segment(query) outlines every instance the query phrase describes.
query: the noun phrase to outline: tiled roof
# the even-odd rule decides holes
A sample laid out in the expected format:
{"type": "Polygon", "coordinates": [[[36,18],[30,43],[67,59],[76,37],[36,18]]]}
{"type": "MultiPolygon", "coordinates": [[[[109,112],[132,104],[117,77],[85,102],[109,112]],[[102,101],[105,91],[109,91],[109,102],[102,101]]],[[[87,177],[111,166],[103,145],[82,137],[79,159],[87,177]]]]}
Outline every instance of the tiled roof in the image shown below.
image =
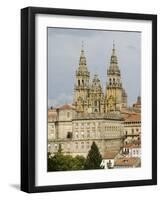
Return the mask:
{"type": "Polygon", "coordinates": [[[106,152],[102,155],[103,159],[114,159],[118,153],[119,152],[113,151],[110,151],[106,152]]]}
{"type": "Polygon", "coordinates": [[[132,143],[130,143],[123,146],[126,148],[140,148],[141,146],[141,144],[140,143],[136,144],[132,143]]]}
{"type": "Polygon", "coordinates": [[[139,158],[120,158],[115,161],[115,166],[135,166],[139,164],[140,160],[139,158]]]}
{"type": "Polygon", "coordinates": [[[126,117],[125,118],[125,122],[136,122],[141,121],[141,115],[139,114],[130,114],[126,117]]]}
{"type": "Polygon", "coordinates": [[[65,104],[61,106],[57,109],[62,110],[71,109],[75,109],[75,107],[73,105],[69,104],[65,104]]]}

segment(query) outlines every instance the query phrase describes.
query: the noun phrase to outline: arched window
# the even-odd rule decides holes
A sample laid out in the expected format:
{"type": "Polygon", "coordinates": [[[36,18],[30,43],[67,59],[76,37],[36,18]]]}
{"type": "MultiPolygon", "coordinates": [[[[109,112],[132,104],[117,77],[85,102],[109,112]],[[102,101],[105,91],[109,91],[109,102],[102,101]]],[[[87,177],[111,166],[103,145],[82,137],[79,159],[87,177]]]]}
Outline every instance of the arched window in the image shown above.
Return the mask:
{"type": "Polygon", "coordinates": [[[113,78],[113,83],[115,86],[115,78],[113,78]]]}
{"type": "Polygon", "coordinates": [[[82,85],[84,85],[84,80],[82,80],[82,85]]]}
{"type": "Polygon", "coordinates": [[[78,80],[78,86],[80,86],[80,80],[78,80]]]}

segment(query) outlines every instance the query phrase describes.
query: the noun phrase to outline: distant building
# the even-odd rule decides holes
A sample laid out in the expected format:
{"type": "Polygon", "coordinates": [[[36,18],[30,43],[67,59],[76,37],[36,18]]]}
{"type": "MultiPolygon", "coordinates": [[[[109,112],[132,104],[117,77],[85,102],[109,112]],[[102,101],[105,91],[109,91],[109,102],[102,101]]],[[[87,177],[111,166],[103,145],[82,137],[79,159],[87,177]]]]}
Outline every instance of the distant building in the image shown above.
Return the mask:
{"type": "Polygon", "coordinates": [[[132,143],[135,141],[141,142],[141,117],[140,113],[133,113],[126,115],[124,123],[124,136],[125,138],[124,142],[125,144],[132,143]]]}
{"type": "Polygon", "coordinates": [[[128,157],[136,157],[141,158],[141,144],[137,143],[139,144],[135,143],[130,143],[125,145],[124,144],[123,151],[122,149],[123,154],[127,156],[128,157]]]}
{"type": "Polygon", "coordinates": [[[115,163],[115,168],[133,168],[140,167],[141,163],[141,162],[140,158],[120,158],[116,160],[115,163]]]}
{"type": "Polygon", "coordinates": [[[115,159],[118,153],[117,151],[107,151],[109,152],[105,152],[102,156],[103,159],[101,165],[104,169],[110,169],[114,168],[115,159]]]}

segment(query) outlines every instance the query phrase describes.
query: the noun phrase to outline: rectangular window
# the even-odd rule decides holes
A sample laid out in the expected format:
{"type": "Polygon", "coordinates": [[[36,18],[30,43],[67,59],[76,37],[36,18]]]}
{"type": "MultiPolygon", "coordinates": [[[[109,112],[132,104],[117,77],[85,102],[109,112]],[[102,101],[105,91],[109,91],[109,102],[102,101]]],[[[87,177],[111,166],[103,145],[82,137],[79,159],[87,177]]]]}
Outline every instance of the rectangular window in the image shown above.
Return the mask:
{"type": "Polygon", "coordinates": [[[71,117],[70,116],[70,112],[67,112],[67,118],[71,117]]]}

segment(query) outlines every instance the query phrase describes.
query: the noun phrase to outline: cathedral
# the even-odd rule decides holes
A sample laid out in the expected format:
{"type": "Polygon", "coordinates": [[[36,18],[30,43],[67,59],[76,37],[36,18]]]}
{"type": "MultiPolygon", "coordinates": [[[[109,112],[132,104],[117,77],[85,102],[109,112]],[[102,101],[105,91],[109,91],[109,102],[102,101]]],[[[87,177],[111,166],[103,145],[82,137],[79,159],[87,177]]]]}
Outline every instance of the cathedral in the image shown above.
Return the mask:
{"type": "MultiPolygon", "coordinates": [[[[66,155],[70,155],[74,156],[79,155],[86,157],[93,142],[96,143],[103,158],[105,169],[107,166],[107,162],[114,162],[115,158],[115,167],[122,167],[122,161],[118,159],[124,159],[126,156],[131,164],[131,160],[138,161],[136,157],[140,159],[141,153],[141,97],[134,103],[132,108],[127,106],[127,95],[123,86],[114,43],[113,42],[112,54],[110,60],[110,64],[107,68],[107,75],[106,88],[103,89],[98,74],[95,75],[91,81],[90,73],[88,69],[87,63],[83,46],[82,45],[80,56],[78,69],[76,71],[74,90],[74,100],[69,104],[62,105],[56,108],[52,108],[48,110],[48,151],[53,155],[58,151],[58,147],[61,145],[63,153],[66,155]]],[[[128,165],[127,160],[123,165],[128,165]]]]}
{"type": "Polygon", "coordinates": [[[92,82],[90,79],[90,73],[88,70],[88,68],[84,51],[83,46],[82,47],[80,57],[78,70],[76,72],[76,82],[74,90],[74,104],[77,112],[88,113],[105,113],[113,111],[121,111],[122,108],[126,108],[127,106],[127,95],[123,87],[122,83],[120,70],[118,65],[118,61],[116,53],[115,45],[113,44],[112,54],[111,56],[110,65],[108,69],[107,70],[107,79],[105,93],[103,91],[102,85],[98,75],[96,73],[94,76],[92,82]]]}

